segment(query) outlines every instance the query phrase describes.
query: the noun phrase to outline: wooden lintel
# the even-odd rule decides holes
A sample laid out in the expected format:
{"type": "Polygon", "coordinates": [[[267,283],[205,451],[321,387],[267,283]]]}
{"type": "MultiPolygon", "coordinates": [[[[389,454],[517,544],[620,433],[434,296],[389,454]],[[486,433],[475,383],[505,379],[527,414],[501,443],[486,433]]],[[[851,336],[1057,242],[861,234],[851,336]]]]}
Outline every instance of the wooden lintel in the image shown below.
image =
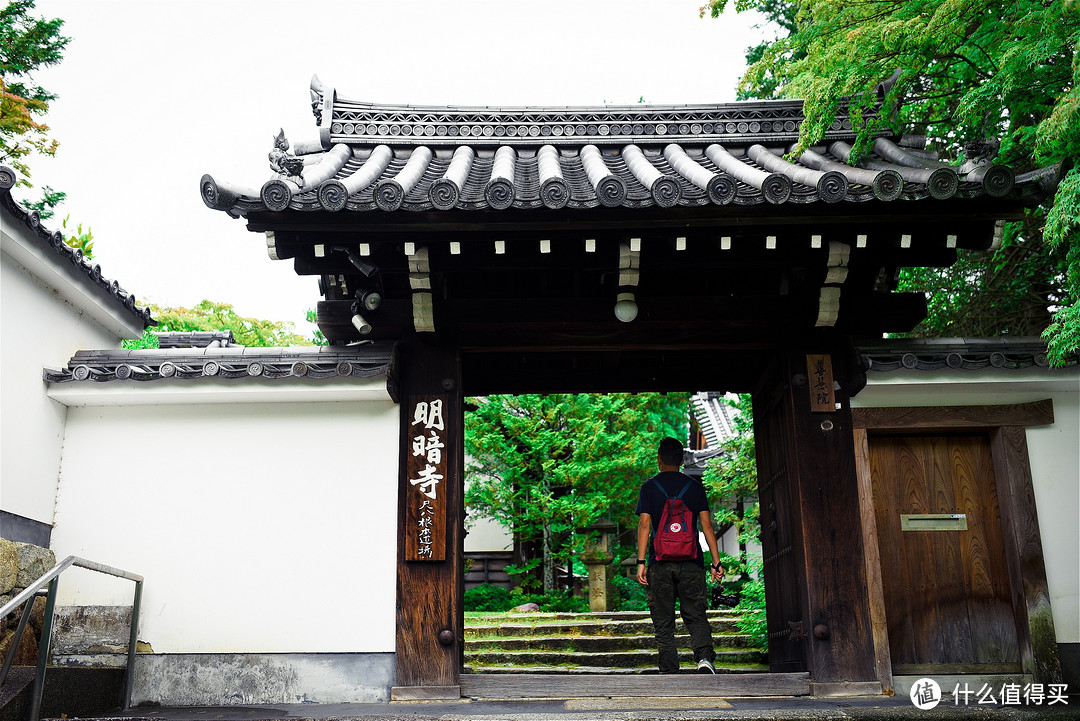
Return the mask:
{"type": "Polygon", "coordinates": [[[1029,403],[1005,405],[871,408],[856,408],[851,411],[855,427],[877,432],[886,432],[923,429],[946,430],[958,429],[987,430],[1006,425],[1019,426],[1033,426],[1050,425],[1054,423],[1053,401],[1048,399],[1029,403]]]}

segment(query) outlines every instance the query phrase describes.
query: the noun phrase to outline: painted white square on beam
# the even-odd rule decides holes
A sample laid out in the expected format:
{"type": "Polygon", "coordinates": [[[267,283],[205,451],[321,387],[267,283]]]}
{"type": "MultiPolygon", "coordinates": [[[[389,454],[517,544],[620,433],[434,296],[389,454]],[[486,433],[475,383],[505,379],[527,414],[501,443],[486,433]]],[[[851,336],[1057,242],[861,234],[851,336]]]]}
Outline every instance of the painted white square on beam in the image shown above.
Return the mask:
{"type": "Polygon", "coordinates": [[[590,253],[596,252],[596,239],[585,239],[585,252],[590,253]]]}
{"type": "Polygon", "coordinates": [[[947,235],[947,248],[956,248],[958,239],[956,235],[951,235],[947,235]]]}
{"type": "Polygon", "coordinates": [[[360,243],[358,247],[360,255],[365,257],[371,255],[371,249],[370,244],[366,243],[360,243]]]}
{"type": "Polygon", "coordinates": [[[903,234],[901,237],[901,248],[910,248],[911,246],[912,236],[908,234],[903,234]]]}
{"type": "Polygon", "coordinates": [[[721,239],[721,250],[730,250],[732,243],[732,238],[729,236],[722,236],[721,239]]]}
{"type": "Polygon", "coordinates": [[[314,254],[316,258],[322,258],[326,257],[326,248],[325,244],[316,244],[314,247],[314,254]]]}
{"type": "Polygon", "coordinates": [[[822,247],[822,235],[811,235],[811,248],[818,249],[822,247]]]}
{"type": "Polygon", "coordinates": [[[777,236],[766,236],[766,249],[771,250],[775,250],[777,246],[777,236]]]}
{"type": "Polygon", "coordinates": [[[633,252],[641,252],[641,238],[630,238],[630,250],[633,252]]]}
{"type": "Polygon", "coordinates": [[[504,240],[495,241],[495,253],[498,255],[505,254],[506,250],[506,244],[504,240]]]}
{"type": "Polygon", "coordinates": [[[541,239],[540,242],[540,254],[547,254],[551,252],[551,241],[548,239],[541,239]]]}
{"type": "Polygon", "coordinates": [[[451,241],[449,245],[450,253],[453,255],[461,255],[461,245],[460,241],[451,241]]]}
{"type": "Polygon", "coordinates": [[[416,242],[404,242],[404,253],[409,256],[412,256],[416,254],[416,242]]]}
{"type": "Polygon", "coordinates": [[[866,248],[867,244],[867,235],[863,234],[858,234],[856,240],[857,241],[856,246],[858,248],[866,248]]]}
{"type": "Polygon", "coordinates": [[[686,237],[677,237],[675,241],[675,247],[677,251],[685,251],[687,247],[687,241],[686,237]]]}

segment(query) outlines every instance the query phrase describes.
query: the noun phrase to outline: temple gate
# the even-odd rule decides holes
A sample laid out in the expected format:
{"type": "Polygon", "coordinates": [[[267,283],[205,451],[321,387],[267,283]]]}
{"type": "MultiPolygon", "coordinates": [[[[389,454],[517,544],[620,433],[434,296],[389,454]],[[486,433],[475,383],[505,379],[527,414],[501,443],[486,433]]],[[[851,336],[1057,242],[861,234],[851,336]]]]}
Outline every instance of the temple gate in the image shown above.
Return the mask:
{"type": "Polygon", "coordinates": [[[394,345],[391,386],[402,407],[399,491],[397,686],[420,696],[455,695],[462,669],[463,398],[469,394],[720,389],[753,393],[758,451],[771,670],[808,673],[819,691],[881,692],[882,676],[868,592],[850,399],[866,382],[851,340],[911,329],[927,312],[924,296],[895,291],[901,266],[949,266],[960,248],[985,249],[1000,241],[1001,225],[1047,194],[1057,179],[1051,170],[1021,175],[974,151],[959,169],[939,161],[916,137],[880,137],[869,160],[849,166],[853,128],[842,112],[821,143],[794,160],[783,157],[798,137],[800,100],[693,106],[646,106],[545,109],[382,106],[347,99],[314,78],[310,89],[319,138],[293,147],[280,135],[270,156],[275,175],[256,189],[204,177],[201,188],[206,205],[246,219],[249,230],[265,234],[269,254],[320,280],[318,325],[332,344],[394,345]]]}

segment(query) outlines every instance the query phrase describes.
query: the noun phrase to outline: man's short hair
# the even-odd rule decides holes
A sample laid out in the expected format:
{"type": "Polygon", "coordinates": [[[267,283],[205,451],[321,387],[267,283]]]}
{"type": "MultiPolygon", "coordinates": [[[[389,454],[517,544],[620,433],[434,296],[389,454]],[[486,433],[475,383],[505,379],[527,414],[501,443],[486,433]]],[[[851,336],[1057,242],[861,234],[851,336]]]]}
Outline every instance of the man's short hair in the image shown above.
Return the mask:
{"type": "Polygon", "coordinates": [[[682,466],[684,450],[683,445],[680,441],[672,437],[666,437],[661,440],[658,449],[658,457],[665,465],[682,466]]]}

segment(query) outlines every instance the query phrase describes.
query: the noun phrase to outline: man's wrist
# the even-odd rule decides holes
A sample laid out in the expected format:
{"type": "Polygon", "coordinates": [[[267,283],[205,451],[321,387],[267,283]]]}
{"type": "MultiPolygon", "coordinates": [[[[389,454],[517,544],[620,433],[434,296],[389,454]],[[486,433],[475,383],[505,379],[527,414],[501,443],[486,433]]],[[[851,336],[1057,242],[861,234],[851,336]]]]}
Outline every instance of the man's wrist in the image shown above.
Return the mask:
{"type": "Polygon", "coordinates": [[[637,559],[637,565],[646,565],[648,560],[644,559],[637,559]]]}

